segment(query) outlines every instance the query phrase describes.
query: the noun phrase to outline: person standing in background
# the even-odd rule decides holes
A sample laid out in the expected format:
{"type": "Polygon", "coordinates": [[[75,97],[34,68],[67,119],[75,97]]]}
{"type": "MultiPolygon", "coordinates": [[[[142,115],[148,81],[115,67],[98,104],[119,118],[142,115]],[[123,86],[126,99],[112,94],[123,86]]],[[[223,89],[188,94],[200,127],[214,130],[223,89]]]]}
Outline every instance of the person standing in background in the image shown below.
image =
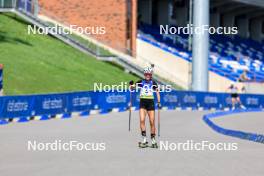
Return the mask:
{"type": "Polygon", "coordinates": [[[252,80],[248,77],[248,71],[246,70],[244,70],[242,74],[241,74],[239,78],[239,82],[247,82],[252,80]]]}
{"type": "Polygon", "coordinates": [[[226,89],[229,90],[230,90],[232,105],[232,110],[236,110],[235,109],[236,104],[239,104],[240,106],[240,108],[245,109],[247,108],[242,104],[242,103],[240,99],[240,97],[238,91],[238,87],[233,84],[232,84],[226,89]]]}

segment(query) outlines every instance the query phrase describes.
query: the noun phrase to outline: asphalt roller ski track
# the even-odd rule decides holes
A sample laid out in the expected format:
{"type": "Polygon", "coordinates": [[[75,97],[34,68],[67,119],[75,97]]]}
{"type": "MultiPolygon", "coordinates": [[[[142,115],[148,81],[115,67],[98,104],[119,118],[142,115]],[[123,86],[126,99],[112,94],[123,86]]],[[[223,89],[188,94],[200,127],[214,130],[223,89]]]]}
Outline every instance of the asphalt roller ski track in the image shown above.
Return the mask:
{"type": "MultiPolygon", "coordinates": [[[[100,176],[126,176],[133,175],[142,176],[165,175],[196,176],[220,176],[224,175],[241,176],[263,176],[264,172],[263,162],[264,160],[264,145],[259,143],[252,142],[231,137],[216,133],[203,122],[202,116],[209,112],[193,111],[161,111],[161,136],[158,140],[167,141],[171,143],[184,142],[191,140],[198,142],[206,140],[215,143],[219,142],[230,143],[237,143],[238,149],[235,151],[211,151],[207,150],[203,151],[169,151],[149,148],[143,149],[138,148],[137,143],[140,138],[138,128],[138,112],[132,112],[132,125],[131,132],[128,132],[128,112],[117,113],[113,113],[102,115],[92,115],[86,118],[78,117],[62,120],[54,119],[46,121],[34,121],[26,123],[14,123],[0,127],[0,137],[1,141],[0,150],[1,154],[0,165],[0,176],[79,176],[83,175],[100,176]],[[52,142],[56,140],[68,141],[73,140],[81,142],[106,142],[106,151],[27,151],[27,144],[28,140],[35,140],[41,142],[52,142]]],[[[214,120],[217,124],[224,126],[233,127],[237,129],[241,126],[244,130],[263,130],[264,119],[263,118],[263,111],[258,113],[246,113],[242,115],[240,120],[237,114],[214,120]],[[234,121],[231,116],[235,118],[235,126],[230,125],[230,122],[234,121]],[[252,117],[252,121],[257,121],[257,123],[250,122],[252,117]]]]}

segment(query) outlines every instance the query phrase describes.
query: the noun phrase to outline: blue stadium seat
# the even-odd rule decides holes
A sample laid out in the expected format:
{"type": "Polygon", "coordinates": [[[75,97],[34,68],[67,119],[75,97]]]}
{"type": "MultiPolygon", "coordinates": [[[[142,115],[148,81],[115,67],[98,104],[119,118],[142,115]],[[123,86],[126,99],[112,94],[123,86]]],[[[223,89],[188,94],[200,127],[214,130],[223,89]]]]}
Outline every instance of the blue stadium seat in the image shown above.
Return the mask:
{"type": "MultiPolygon", "coordinates": [[[[224,35],[216,35],[210,35],[210,46],[209,67],[210,71],[212,71],[233,81],[238,81],[239,76],[243,73],[244,70],[249,70],[248,77],[255,80],[260,82],[264,81],[264,40],[260,43],[255,41],[251,39],[247,39],[236,36],[232,38],[224,35]]],[[[191,53],[187,50],[188,46],[188,35],[184,34],[174,35],[163,35],[159,33],[159,26],[155,25],[143,24],[139,26],[139,33],[138,38],[150,43],[164,50],[180,57],[190,62],[191,62],[191,53]]]]}

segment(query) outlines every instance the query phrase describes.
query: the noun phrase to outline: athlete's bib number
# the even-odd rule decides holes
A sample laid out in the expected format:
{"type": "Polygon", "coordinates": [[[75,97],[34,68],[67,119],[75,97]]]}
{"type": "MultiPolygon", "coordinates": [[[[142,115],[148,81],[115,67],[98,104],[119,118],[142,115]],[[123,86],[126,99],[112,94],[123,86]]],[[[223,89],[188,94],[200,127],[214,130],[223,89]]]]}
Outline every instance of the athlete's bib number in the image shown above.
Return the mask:
{"type": "Polygon", "coordinates": [[[140,97],[145,98],[152,98],[153,96],[153,91],[151,87],[152,86],[146,86],[146,85],[142,87],[141,90],[140,97]]]}

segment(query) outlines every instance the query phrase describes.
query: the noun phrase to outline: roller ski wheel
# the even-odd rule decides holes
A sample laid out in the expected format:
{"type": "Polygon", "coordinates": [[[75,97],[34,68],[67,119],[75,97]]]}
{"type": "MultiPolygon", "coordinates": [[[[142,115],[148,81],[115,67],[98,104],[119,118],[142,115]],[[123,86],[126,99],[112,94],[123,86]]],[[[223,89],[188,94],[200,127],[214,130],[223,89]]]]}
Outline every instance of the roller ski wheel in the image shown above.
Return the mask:
{"type": "Polygon", "coordinates": [[[246,107],[244,105],[240,105],[240,108],[244,110],[246,110],[246,107]]]}
{"type": "Polygon", "coordinates": [[[157,143],[151,144],[150,148],[151,147],[152,148],[156,148],[157,149],[158,148],[158,144],[157,143]]]}
{"type": "Polygon", "coordinates": [[[143,143],[141,142],[138,143],[140,149],[141,148],[147,148],[148,146],[148,142],[143,143]]]}

